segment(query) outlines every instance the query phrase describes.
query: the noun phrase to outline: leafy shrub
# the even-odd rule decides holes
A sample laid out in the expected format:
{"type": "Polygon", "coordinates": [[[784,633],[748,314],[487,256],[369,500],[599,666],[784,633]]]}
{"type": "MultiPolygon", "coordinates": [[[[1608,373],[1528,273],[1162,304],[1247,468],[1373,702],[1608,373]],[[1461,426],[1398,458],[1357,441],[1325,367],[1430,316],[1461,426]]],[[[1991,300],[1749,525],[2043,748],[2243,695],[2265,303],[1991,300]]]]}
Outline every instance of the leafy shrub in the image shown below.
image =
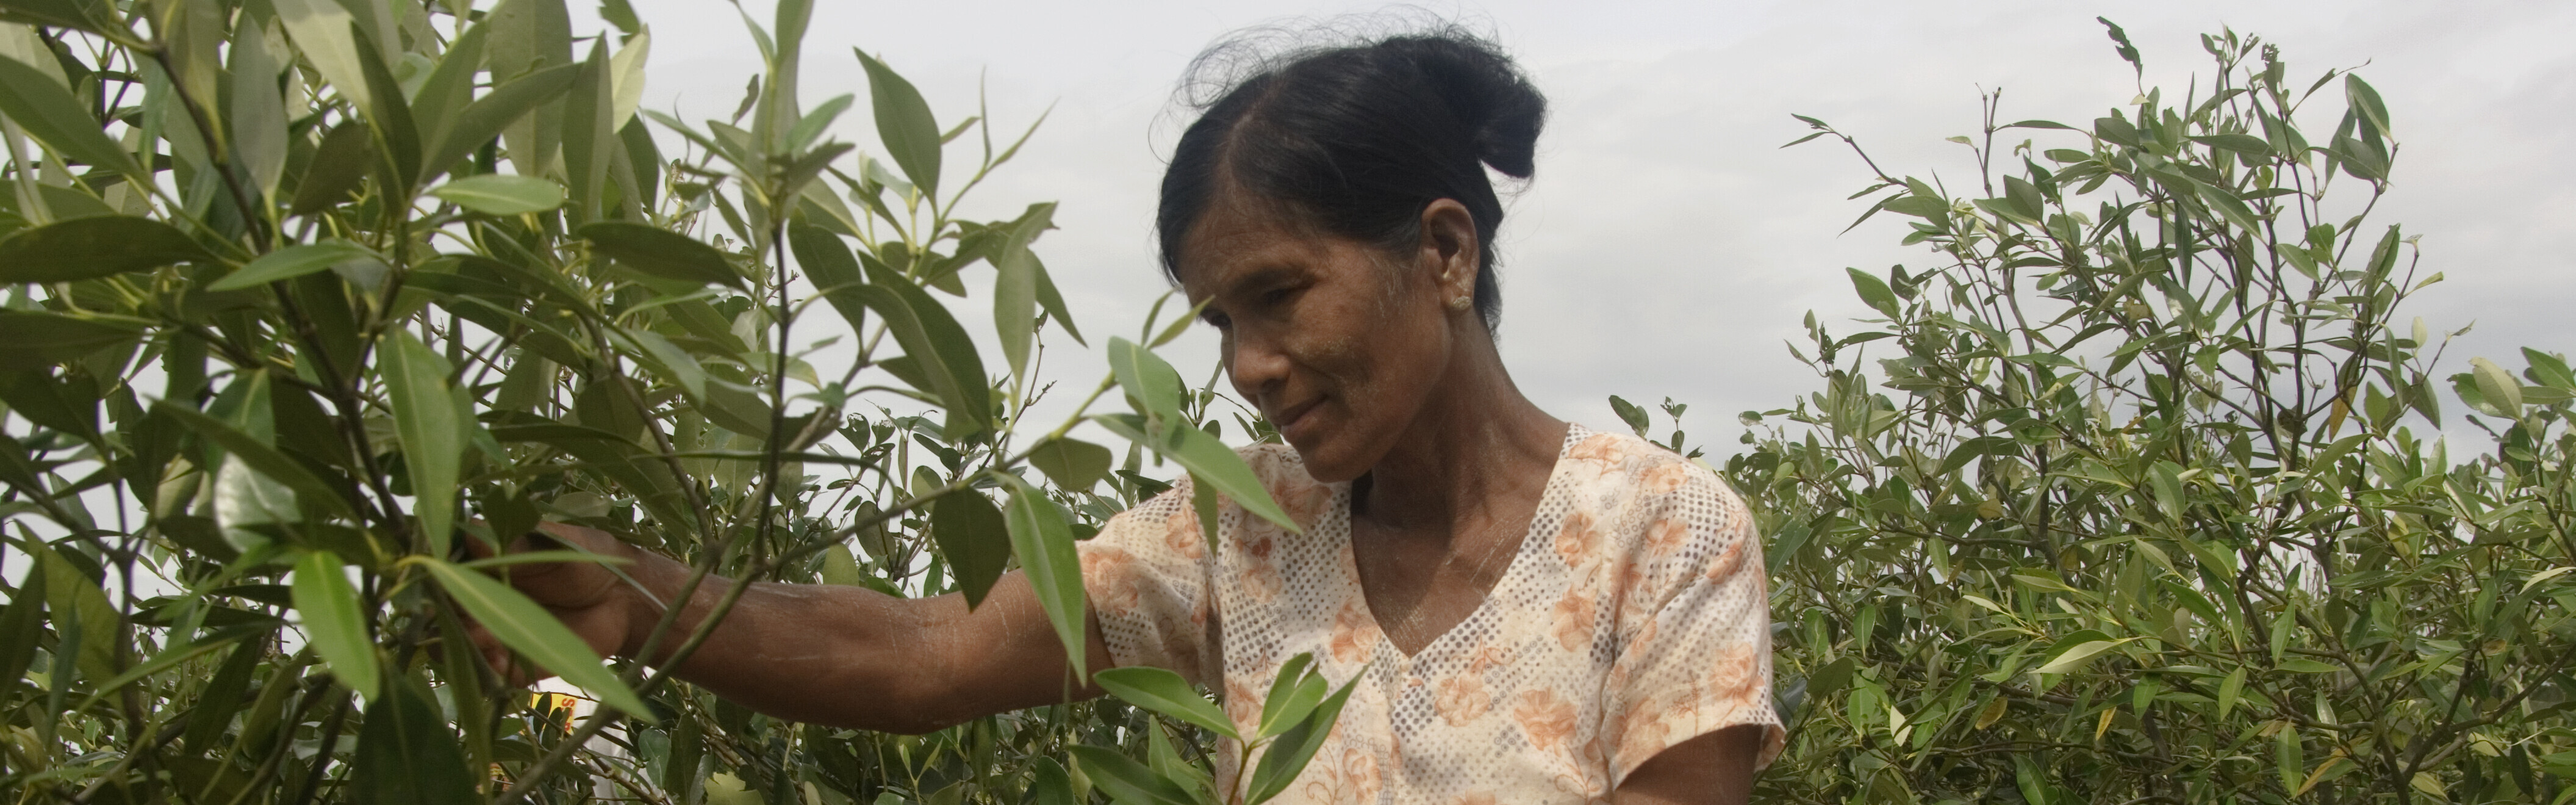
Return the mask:
{"type": "MultiPolygon", "coordinates": [[[[629,663],[610,667],[530,601],[491,576],[525,557],[468,561],[465,544],[522,534],[542,518],[581,523],[733,578],[863,585],[899,595],[981,594],[1013,563],[1027,570],[1059,635],[1078,651],[1085,614],[1072,541],[1163,485],[1138,473],[1150,450],[1257,512],[1285,519],[1202,417],[1208,400],[1150,352],[1187,322],[1104,343],[1116,372],[1089,393],[1122,389],[1134,412],[1096,418],[1135,441],[1121,469],[1112,451],[1025,416],[1052,384],[1039,373],[1045,331],[1083,341],[1031,244],[1051,225],[1052,203],[1000,222],[959,219],[959,200],[1018,151],[980,115],[943,126],[910,83],[862,53],[882,154],[871,158],[823,135],[853,95],[802,111],[794,98],[809,3],[785,1],[757,39],[767,66],[731,119],[691,124],[636,107],[650,35],[621,0],[602,9],[620,31],[577,41],[562,0],[453,2],[294,0],[0,1],[0,111],[9,167],[0,212],[0,397],[11,414],[0,437],[0,515],[17,523],[7,558],[27,572],[0,616],[0,692],[11,797],[93,802],[795,801],[1068,801],[1087,787],[1055,759],[1083,741],[1145,756],[1164,723],[1114,702],[1036,709],[913,738],[779,723],[629,663]],[[473,651],[455,651],[469,619],[598,701],[590,717],[505,686],[473,651]],[[937,295],[970,296],[992,304],[993,364],[937,295]],[[667,156],[643,117],[687,148],[667,156]]],[[[703,637],[665,624],[654,638],[686,655],[703,637]]]]}
{"type": "MultiPolygon", "coordinates": [[[[2003,120],[1989,95],[1972,171],[1949,174],[1953,186],[1871,170],[1869,217],[1907,216],[1904,244],[1929,247],[1935,266],[1849,274],[1874,317],[1847,335],[1809,318],[1805,360],[1824,386],[1782,410],[1744,413],[1749,450],[1725,460],[1725,474],[1754,501],[1771,544],[1783,706],[1792,719],[1790,747],[1756,797],[1781,802],[2564,802],[2576,794],[2576,734],[2564,711],[2576,701],[2576,578],[2576,493],[2568,419],[2576,385],[2563,356],[2524,349],[2519,374],[2483,357],[2446,379],[2435,368],[2443,339],[2397,313],[2408,296],[2433,283],[2401,228],[2368,221],[2398,153],[2390,112],[2366,82],[2341,70],[2294,82],[2276,47],[2229,31],[2201,39],[2216,66],[2180,93],[2154,88],[2086,125],[2003,120]],[[2454,457],[2445,422],[2493,435],[2493,449],[2454,457]]],[[[1853,140],[1821,121],[1803,117],[1819,137],[1853,140]]],[[[2113,26],[2123,57],[2139,56],[2113,26]]]]}

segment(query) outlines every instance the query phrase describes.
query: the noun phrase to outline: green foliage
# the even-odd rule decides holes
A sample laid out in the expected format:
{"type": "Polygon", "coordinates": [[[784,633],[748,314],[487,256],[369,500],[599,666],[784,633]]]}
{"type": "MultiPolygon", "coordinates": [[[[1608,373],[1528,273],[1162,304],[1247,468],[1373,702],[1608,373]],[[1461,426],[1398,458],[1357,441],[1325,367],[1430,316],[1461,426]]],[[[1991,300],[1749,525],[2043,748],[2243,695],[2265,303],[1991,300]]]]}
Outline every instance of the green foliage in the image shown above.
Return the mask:
{"type": "Polygon", "coordinates": [[[2561,355],[2525,349],[2520,372],[2481,357],[2448,384],[2470,413],[2444,416],[2435,334],[2395,323],[2403,301],[2441,276],[2419,277],[2412,239],[2368,220],[2398,150],[2387,108],[2365,81],[2340,71],[2294,84],[2274,47],[2230,32],[2202,38],[2217,65],[2183,93],[2154,88],[2086,125],[1999,121],[1990,95],[1982,137],[1962,137],[1976,164],[1943,183],[1875,172],[1869,213],[1907,216],[1904,243],[1931,249],[1934,267],[1851,273],[1859,298],[1877,314],[1838,336],[1809,316],[1805,360],[1825,386],[1783,410],[1745,413],[1747,451],[1725,461],[1725,473],[1752,501],[1770,542],[1782,707],[1792,726],[1788,751],[1761,781],[1757,800],[1792,802],[2565,802],[2576,795],[2575,679],[2576,441],[2567,428],[2576,386],[2561,355]],[[2486,434],[2493,448],[2452,452],[2486,434]]]}
{"type": "Polygon", "coordinates": [[[1093,677],[1101,688],[1134,705],[1223,737],[1234,751],[1232,769],[1253,768],[1249,776],[1236,775],[1236,788],[1221,791],[1214,770],[1205,764],[1183,764],[1158,731],[1153,737],[1151,765],[1093,745],[1072,747],[1078,767],[1122,805],[1258,805],[1280,795],[1318,749],[1358,681],[1355,677],[1335,692],[1311,664],[1312,655],[1302,653],[1283,664],[1259,710],[1257,734],[1245,736],[1216,704],[1206,699],[1177,674],[1160,668],[1132,667],[1101,671],[1093,677]]]}
{"type": "MultiPolygon", "coordinates": [[[[1080,802],[1103,796],[1061,761],[1076,744],[1195,782],[1162,724],[1117,702],[1039,708],[910,738],[777,722],[630,663],[608,664],[542,608],[498,578],[522,562],[592,559],[561,551],[474,560],[546,519],[590,525],[713,574],[977,598],[1011,565],[1027,568],[1054,630],[1078,666],[1085,612],[1073,541],[1164,486],[1140,474],[1146,451],[1166,456],[1256,513],[1278,509],[1202,420],[1209,398],[1133,342],[1090,398],[1150,375],[1134,414],[1102,421],[1141,440],[1114,473],[1112,450],[1067,435],[1088,416],[1031,422],[1049,329],[1081,339],[1032,243],[1053,226],[1051,202],[998,222],[960,219],[959,201],[1019,148],[995,149],[982,114],[942,128],[927,100],[887,64],[861,54],[886,164],[824,134],[853,95],[801,111],[795,93],[809,3],[789,0],[751,30],[767,65],[732,118],[691,123],[637,109],[651,33],[623,1],[601,9],[618,31],[576,42],[563,0],[423,4],[406,0],[0,1],[0,280],[11,285],[0,319],[0,515],[21,581],[0,613],[0,795],[19,801],[264,803],[521,801],[1080,802]],[[562,697],[516,691],[463,642],[469,622],[585,693],[595,712],[577,719],[562,697]],[[945,297],[991,296],[1003,363],[993,371],[945,297]]],[[[704,637],[663,623],[654,640],[685,655],[704,637]]],[[[1296,728],[1319,734],[1331,717],[1301,696],[1296,728]]]]}

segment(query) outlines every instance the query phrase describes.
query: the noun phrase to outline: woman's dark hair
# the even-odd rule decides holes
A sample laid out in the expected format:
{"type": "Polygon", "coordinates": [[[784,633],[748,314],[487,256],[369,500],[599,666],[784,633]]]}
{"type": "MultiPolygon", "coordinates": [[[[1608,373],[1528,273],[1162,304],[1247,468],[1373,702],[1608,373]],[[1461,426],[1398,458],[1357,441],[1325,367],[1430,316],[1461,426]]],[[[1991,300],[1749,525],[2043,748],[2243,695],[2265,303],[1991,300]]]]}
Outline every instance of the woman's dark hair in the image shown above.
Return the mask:
{"type": "MultiPolygon", "coordinates": [[[[1485,167],[1519,179],[1532,175],[1535,143],[1545,118],[1545,100],[1507,56],[1486,39],[1450,28],[1431,32],[1379,37],[1360,44],[1299,52],[1234,82],[1183,133],[1163,180],[1157,223],[1165,272],[1178,281],[1177,255],[1188,234],[1227,182],[1262,199],[1279,202],[1333,234],[1400,249],[1418,242],[1421,211],[1437,199],[1452,199],[1467,207],[1474,220],[1480,248],[1480,270],[1474,291],[1475,308],[1490,330],[1499,323],[1495,235],[1504,212],[1485,167]]],[[[1229,47],[1224,44],[1202,55],[1193,72],[1226,58],[1229,47]]]]}

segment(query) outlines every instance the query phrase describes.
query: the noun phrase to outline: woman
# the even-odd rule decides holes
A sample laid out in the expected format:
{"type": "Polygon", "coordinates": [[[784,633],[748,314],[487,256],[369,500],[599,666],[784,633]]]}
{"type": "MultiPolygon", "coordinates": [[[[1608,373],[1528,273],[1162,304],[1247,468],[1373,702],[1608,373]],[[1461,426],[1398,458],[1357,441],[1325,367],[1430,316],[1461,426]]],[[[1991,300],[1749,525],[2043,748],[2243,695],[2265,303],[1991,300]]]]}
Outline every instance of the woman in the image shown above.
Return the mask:
{"type": "MultiPolygon", "coordinates": [[[[1236,84],[1185,131],[1164,179],[1158,222],[1166,269],[1220,333],[1233,388],[1277,426],[1288,445],[1255,446],[1244,454],[1305,533],[1292,534],[1226,505],[1213,552],[1202,538],[1186,484],[1117,517],[1080,549],[1091,606],[1089,666],[1162,665],[1220,692],[1238,722],[1258,714],[1259,695],[1284,660],[1310,651],[1335,685],[1362,676],[1335,732],[1281,802],[1740,802],[1784,737],[1770,703],[1767,601],[1759,545],[1743,505],[1711,472],[1640,439],[1574,427],[1539,410],[1514,387],[1491,336],[1499,311],[1492,244],[1503,212],[1484,169],[1527,178],[1545,103],[1506,57],[1474,37],[1440,32],[1309,53],[1236,84]]],[[[958,595],[906,601],[858,588],[757,583],[678,675],[737,702],[784,719],[917,733],[997,712],[1101,694],[1071,673],[1028,583],[1013,572],[971,613],[958,595]]],[[[549,524],[555,536],[627,557],[649,597],[593,565],[553,565],[515,579],[603,650],[634,653],[688,569],[583,529],[549,524]]],[[[722,593],[723,581],[698,591],[682,621],[692,624],[722,593]]]]}

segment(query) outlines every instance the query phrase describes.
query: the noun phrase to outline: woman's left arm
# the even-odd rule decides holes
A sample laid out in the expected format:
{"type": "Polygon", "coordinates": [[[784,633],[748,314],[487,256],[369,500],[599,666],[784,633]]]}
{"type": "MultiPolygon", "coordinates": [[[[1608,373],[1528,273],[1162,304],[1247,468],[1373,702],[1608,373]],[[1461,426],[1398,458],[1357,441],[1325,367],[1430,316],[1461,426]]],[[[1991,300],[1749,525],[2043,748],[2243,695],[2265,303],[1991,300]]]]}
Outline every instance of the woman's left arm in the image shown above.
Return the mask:
{"type": "Polygon", "coordinates": [[[1748,802],[1755,773],[1755,763],[1768,727],[1760,724],[1743,724],[1701,735],[1665,749],[1631,772],[1617,790],[1615,800],[1618,805],[1741,805],[1748,802]]]}

